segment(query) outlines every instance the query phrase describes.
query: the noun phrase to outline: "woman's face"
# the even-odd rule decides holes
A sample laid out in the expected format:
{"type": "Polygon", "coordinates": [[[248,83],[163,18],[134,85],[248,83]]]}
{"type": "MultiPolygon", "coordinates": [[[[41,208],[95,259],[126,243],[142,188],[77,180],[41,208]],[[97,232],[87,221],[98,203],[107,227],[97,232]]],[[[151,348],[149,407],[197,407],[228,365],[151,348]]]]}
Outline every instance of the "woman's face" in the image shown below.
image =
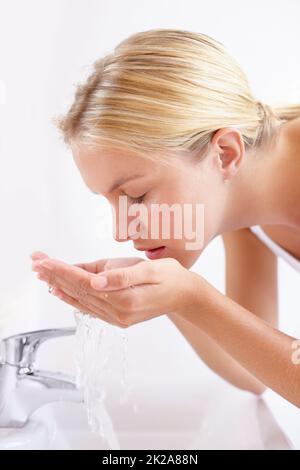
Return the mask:
{"type": "Polygon", "coordinates": [[[117,241],[125,241],[132,240],[135,248],[145,250],[165,246],[164,250],[159,254],[160,258],[171,257],[176,259],[188,269],[192,266],[210,240],[217,234],[224,201],[220,176],[216,170],[214,161],[209,154],[200,163],[174,153],[170,154],[166,164],[157,159],[153,161],[132,152],[106,149],[92,149],[81,143],[72,143],[71,147],[75,163],[79,170],[84,181],[90,190],[104,196],[110,203],[115,215],[114,236],[117,241]],[[165,204],[161,208],[161,215],[157,212],[158,217],[154,217],[155,205],[165,204]],[[122,227],[120,227],[119,217],[122,212],[123,220],[122,227]],[[137,212],[127,212],[133,209],[137,212]],[[124,237],[124,230],[128,234],[124,237]]]}

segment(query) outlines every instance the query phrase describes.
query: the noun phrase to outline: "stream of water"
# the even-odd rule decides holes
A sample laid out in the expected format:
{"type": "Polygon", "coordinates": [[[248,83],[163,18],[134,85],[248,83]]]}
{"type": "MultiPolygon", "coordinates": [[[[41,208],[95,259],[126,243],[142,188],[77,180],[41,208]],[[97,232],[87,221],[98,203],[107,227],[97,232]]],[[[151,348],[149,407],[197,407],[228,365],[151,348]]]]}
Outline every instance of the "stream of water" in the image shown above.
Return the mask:
{"type": "MultiPolygon", "coordinates": [[[[91,430],[98,433],[103,439],[107,441],[109,448],[115,450],[120,450],[119,442],[110,416],[106,408],[104,401],[106,397],[105,386],[105,375],[108,371],[107,366],[111,351],[117,335],[121,340],[121,350],[120,354],[121,360],[120,385],[120,404],[128,403],[128,399],[132,388],[128,383],[127,372],[128,339],[126,330],[116,328],[107,324],[102,320],[83,313],[78,310],[74,310],[74,315],[77,326],[75,337],[75,352],[74,357],[76,368],[76,379],[78,388],[82,389],[87,413],[88,424],[91,430]]],[[[133,404],[134,413],[138,411],[136,404],[133,404]]]]}

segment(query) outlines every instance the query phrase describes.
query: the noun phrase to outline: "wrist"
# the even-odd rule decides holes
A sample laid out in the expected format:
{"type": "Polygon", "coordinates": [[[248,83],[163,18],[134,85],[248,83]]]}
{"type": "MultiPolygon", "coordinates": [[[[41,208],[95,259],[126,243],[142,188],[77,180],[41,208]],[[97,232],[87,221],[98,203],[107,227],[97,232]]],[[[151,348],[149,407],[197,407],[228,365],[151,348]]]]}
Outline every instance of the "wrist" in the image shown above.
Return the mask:
{"type": "Polygon", "coordinates": [[[195,314],[199,315],[199,309],[204,305],[205,301],[206,293],[209,283],[200,275],[196,273],[191,271],[187,271],[187,281],[185,284],[184,300],[179,309],[175,313],[184,317],[190,317],[195,314]]]}

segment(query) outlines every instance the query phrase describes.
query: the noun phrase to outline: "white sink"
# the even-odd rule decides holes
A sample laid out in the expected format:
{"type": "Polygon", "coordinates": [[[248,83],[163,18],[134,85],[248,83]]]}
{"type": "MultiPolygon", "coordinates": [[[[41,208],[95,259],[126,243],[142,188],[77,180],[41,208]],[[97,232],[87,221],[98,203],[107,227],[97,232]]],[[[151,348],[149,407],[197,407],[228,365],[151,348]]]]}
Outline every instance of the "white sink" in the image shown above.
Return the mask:
{"type": "Polygon", "coordinates": [[[48,431],[46,427],[43,423],[32,420],[23,428],[18,429],[8,428],[4,428],[0,429],[0,450],[27,450],[44,449],[46,444],[48,435],[48,431]]]}
{"type": "Polygon", "coordinates": [[[256,449],[265,450],[293,449],[292,445],[275,420],[264,400],[249,393],[240,391],[218,378],[195,382],[169,378],[157,379],[143,377],[139,382],[135,382],[127,404],[120,404],[119,400],[120,388],[117,382],[109,384],[104,402],[105,407],[113,425],[119,447],[88,428],[86,411],[82,403],[61,402],[44,405],[34,413],[26,426],[21,429],[0,429],[0,449],[150,449],[256,449]],[[138,412],[134,410],[134,405],[138,406],[138,412]]]}

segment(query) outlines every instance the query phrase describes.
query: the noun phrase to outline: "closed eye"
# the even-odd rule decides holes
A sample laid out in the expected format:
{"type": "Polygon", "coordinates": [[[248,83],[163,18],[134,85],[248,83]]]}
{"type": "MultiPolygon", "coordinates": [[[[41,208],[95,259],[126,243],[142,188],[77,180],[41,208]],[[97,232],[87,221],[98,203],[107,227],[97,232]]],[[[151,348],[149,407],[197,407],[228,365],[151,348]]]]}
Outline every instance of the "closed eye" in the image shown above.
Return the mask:
{"type": "Polygon", "coordinates": [[[133,203],[140,204],[143,202],[145,197],[147,193],[145,193],[139,197],[135,198],[130,196],[128,196],[133,203]]]}

